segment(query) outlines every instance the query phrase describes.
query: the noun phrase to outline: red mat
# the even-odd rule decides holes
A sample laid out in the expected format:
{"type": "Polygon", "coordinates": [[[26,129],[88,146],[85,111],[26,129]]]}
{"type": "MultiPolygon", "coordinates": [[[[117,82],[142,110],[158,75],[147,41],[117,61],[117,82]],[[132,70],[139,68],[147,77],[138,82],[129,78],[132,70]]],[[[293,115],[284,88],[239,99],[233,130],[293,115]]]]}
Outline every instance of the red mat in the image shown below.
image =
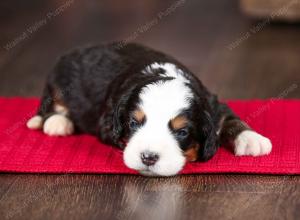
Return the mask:
{"type": "MultiPolygon", "coordinates": [[[[102,173],[133,174],[137,173],[129,169],[123,164],[122,157],[122,152],[114,148],[102,144],[94,137],[87,135],[81,135],[66,137],[49,137],[38,131],[31,131],[26,128],[25,123],[35,112],[38,105],[38,99],[8,98],[0,98],[0,172],[61,173],[102,173]]],[[[271,154],[267,156],[257,157],[236,157],[229,151],[221,147],[217,154],[209,161],[205,163],[191,163],[187,164],[181,174],[204,173],[254,173],[277,174],[300,174],[300,100],[270,100],[262,101],[256,100],[254,101],[229,101],[228,103],[231,107],[240,117],[248,122],[255,130],[271,139],[273,143],[273,150],[271,154]]]]}

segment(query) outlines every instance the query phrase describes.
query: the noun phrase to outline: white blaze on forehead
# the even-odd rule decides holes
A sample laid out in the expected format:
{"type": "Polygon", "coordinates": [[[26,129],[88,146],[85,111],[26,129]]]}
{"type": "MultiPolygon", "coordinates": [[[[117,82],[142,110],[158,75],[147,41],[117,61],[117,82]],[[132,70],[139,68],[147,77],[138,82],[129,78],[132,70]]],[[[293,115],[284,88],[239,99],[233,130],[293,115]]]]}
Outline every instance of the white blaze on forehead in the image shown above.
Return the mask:
{"type": "Polygon", "coordinates": [[[151,65],[151,69],[159,68],[163,68],[166,72],[162,76],[172,77],[175,79],[164,81],[162,81],[148,85],[143,89],[140,95],[141,102],[139,107],[143,110],[145,114],[148,121],[154,120],[160,124],[163,122],[167,122],[178,115],[180,112],[182,110],[189,107],[189,100],[193,97],[190,88],[185,84],[189,82],[182,74],[181,70],[177,69],[175,65],[167,63],[168,64],[158,64],[156,63],[151,65]]]}
{"type": "Polygon", "coordinates": [[[169,81],[161,82],[149,85],[145,87],[142,91],[140,96],[141,102],[139,107],[142,109],[146,116],[148,122],[154,120],[160,124],[164,122],[168,121],[177,116],[180,112],[182,110],[189,107],[189,100],[192,96],[188,88],[181,82],[175,79],[169,81]]]}

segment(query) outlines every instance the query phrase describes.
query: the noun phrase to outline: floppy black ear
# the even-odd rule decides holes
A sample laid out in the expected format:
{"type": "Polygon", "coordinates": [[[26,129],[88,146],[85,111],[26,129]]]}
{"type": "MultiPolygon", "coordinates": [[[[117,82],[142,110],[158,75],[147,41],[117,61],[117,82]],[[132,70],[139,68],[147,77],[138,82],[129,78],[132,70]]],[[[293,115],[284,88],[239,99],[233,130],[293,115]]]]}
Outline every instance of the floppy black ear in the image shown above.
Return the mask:
{"type": "Polygon", "coordinates": [[[200,147],[199,152],[198,159],[202,161],[206,161],[213,157],[215,154],[218,148],[218,138],[215,126],[212,119],[211,115],[206,111],[204,111],[204,114],[202,120],[201,139],[202,146],[200,147]]]}
{"type": "Polygon", "coordinates": [[[121,139],[123,135],[124,129],[124,124],[123,120],[125,108],[124,100],[121,97],[120,99],[114,102],[112,100],[108,100],[105,107],[100,116],[98,124],[98,135],[101,140],[105,143],[116,146],[122,148],[124,147],[121,139]]]}

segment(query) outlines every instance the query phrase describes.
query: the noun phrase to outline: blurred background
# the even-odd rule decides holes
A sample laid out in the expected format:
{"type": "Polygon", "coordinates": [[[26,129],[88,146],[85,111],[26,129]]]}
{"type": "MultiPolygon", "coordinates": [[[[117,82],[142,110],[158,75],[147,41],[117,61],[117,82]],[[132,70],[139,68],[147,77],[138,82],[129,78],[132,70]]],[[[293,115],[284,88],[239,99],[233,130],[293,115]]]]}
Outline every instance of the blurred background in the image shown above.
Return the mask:
{"type": "Polygon", "coordinates": [[[211,90],[219,95],[223,99],[278,98],[300,98],[300,0],[212,0],[208,1],[200,0],[104,0],[99,1],[59,0],[0,1],[0,96],[37,96],[41,94],[45,79],[59,56],[74,47],[112,41],[131,42],[139,42],[172,55],[191,69],[204,83],[211,90]]]}

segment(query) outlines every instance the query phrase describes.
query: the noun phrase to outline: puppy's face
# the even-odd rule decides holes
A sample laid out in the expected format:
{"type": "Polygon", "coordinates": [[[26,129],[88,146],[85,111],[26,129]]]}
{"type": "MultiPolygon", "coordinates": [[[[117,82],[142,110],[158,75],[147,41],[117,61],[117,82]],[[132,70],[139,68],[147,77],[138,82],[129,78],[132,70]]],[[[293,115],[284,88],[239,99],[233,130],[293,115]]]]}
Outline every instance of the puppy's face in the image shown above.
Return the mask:
{"type": "Polygon", "coordinates": [[[128,167],[136,170],[145,175],[157,175],[168,176],[177,174],[183,167],[187,161],[196,161],[199,157],[201,151],[203,155],[204,143],[201,143],[204,137],[201,133],[206,132],[203,124],[206,121],[201,119],[201,112],[197,112],[197,108],[195,102],[196,95],[188,85],[186,79],[178,76],[171,80],[156,83],[145,86],[141,91],[138,102],[131,112],[129,112],[128,117],[125,123],[128,140],[124,150],[124,162],[128,167]]]}
{"type": "Polygon", "coordinates": [[[184,113],[185,109],[189,109],[189,99],[192,97],[187,87],[185,87],[178,81],[172,80],[168,81],[149,85],[142,90],[139,103],[134,111],[129,114],[128,126],[129,140],[124,151],[124,160],[126,165],[131,168],[139,171],[144,174],[153,175],[173,175],[180,171],[185,163],[186,159],[184,155],[184,149],[192,144],[191,131],[191,124],[187,117],[184,113]]]}

